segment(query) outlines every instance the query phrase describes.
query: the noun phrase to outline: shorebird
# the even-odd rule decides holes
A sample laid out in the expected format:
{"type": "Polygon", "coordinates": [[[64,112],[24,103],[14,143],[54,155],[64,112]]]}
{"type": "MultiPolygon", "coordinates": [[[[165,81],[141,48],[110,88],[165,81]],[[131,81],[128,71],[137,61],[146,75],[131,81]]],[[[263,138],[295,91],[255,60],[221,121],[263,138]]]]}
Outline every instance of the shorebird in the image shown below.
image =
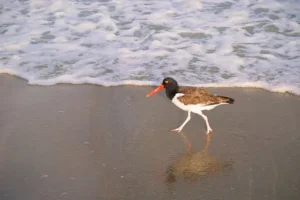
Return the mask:
{"type": "Polygon", "coordinates": [[[219,96],[211,94],[202,88],[196,87],[180,87],[175,79],[168,77],[166,77],[158,87],[146,95],[149,97],[160,91],[165,88],[166,94],[169,99],[178,107],[183,110],[188,112],[188,115],[185,121],[177,128],[172,130],[173,131],[180,132],[186,124],[190,121],[191,117],[191,112],[195,113],[203,117],[204,121],[205,120],[207,131],[206,133],[208,134],[212,132],[212,130],[209,124],[207,116],[202,113],[203,110],[211,110],[220,105],[225,104],[234,104],[234,99],[224,96],[219,96]]]}

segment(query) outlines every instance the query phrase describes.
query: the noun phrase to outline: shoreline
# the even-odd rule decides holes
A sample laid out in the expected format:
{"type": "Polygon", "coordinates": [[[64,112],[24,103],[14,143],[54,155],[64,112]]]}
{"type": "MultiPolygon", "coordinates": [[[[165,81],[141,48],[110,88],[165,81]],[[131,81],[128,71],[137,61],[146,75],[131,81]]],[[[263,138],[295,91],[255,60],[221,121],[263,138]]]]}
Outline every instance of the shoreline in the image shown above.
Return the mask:
{"type": "MultiPolygon", "coordinates": [[[[44,84],[30,83],[27,79],[20,76],[15,75],[11,73],[0,73],[0,76],[12,76],[16,78],[26,82],[28,85],[35,86],[47,87],[59,85],[93,85],[105,87],[118,87],[127,86],[138,87],[153,87],[158,85],[161,83],[156,83],[156,84],[150,81],[149,81],[127,80],[120,83],[110,84],[91,83],[69,82],[68,81],[51,84],[44,84]],[[148,83],[140,83],[142,82],[150,82],[148,83]],[[131,83],[134,82],[136,83],[131,83]]],[[[279,91],[265,88],[266,87],[260,86],[247,86],[247,84],[243,84],[239,86],[230,86],[226,85],[229,83],[224,83],[225,85],[204,84],[195,84],[197,85],[184,84],[181,86],[193,86],[205,88],[229,88],[244,89],[242,88],[249,89],[260,89],[268,92],[286,94],[297,96],[300,96],[300,92],[283,91],[279,91]]],[[[257,84],[257,82],[256,82],[252,82],[254,83],[247,83],[253,85],[257,84]]]]}

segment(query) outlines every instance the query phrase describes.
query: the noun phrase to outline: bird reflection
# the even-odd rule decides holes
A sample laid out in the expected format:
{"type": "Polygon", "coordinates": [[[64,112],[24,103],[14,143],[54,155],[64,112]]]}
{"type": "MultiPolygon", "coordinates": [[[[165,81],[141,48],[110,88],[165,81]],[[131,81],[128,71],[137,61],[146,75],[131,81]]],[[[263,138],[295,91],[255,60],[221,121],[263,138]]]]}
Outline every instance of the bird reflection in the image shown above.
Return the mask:
{"type": "Polygon", "coordinates": [[[204,148],[199,152],[192,152],[192,146],[190,142],[184,133],[178,134],[182,137],[184,142],[186,146],[186,153],[176,161],[170,165],[167,169],[166,174],[166,181],[168,184],[176,182],[178,178],[182,178],[186,180],[198,180],[210,174],[221,172],[226,169],[230,169],[232,166],[232,162],[219,160],[215,158],[208,153],[208,148],[211,142],[211,134],[206,135],[206,142],[204,148]]]}

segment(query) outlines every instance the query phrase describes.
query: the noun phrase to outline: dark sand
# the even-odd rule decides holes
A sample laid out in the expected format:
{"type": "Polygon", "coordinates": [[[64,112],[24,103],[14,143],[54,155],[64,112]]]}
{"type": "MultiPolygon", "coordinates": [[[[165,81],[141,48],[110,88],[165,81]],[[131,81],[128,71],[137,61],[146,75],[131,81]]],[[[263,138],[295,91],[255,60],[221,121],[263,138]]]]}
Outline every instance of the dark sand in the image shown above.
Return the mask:
{"type": "Polygon", "coordinates": [[[205,134],[205,123],[201,117],[193,114],[191,120],[184,129],[181,135],[168,130],[178,127],[186,117],[186,113],[173,106],[163,92],[150,98],[144,97],[153,87],[136,87],[132,86],[116,87],[103,87],[92,85],[58,85],[49,87],[31,86],[21,79],[6,75],[0,75],[0,200],[54,200],[58,199],[83,200],[121,199],[128,200],[178,199],[183,200],[215,200],[219,199],[232,200],[279,200],[283,199],[300,200],[300,97],[287,94],[273,93],[259,89],[209,88],[211,92],[236,98],[236,104],[220,106],[206,113],[214,132],[208,139],[205,134]]]}

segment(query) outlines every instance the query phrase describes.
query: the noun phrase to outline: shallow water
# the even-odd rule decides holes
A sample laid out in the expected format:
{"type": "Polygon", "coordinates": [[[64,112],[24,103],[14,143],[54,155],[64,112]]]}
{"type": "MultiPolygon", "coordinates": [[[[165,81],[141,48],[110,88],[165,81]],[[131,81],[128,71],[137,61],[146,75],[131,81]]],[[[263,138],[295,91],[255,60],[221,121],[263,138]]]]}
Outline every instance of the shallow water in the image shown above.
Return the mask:
{"type": "Polygon", "coordinates": [[[300,3],[296,0],[273,0],[263,1],[241,0],[214,1],[206,0],[201,1],[189,0],[148,1],[144,0],[136,1],[114,0],[90,1],[72,0],[13,0],[2,2],[0,6],[0,72],[13,74],[26,79],[30,84],[49,85],[65,82],[70,83],[90,83],[108,86],[125,84],[150,85],[159,83],[166,76],[173,76],[184,85],[229,86],[259,87],[275,91],[289,91],[300,95],[300,3]]]}

